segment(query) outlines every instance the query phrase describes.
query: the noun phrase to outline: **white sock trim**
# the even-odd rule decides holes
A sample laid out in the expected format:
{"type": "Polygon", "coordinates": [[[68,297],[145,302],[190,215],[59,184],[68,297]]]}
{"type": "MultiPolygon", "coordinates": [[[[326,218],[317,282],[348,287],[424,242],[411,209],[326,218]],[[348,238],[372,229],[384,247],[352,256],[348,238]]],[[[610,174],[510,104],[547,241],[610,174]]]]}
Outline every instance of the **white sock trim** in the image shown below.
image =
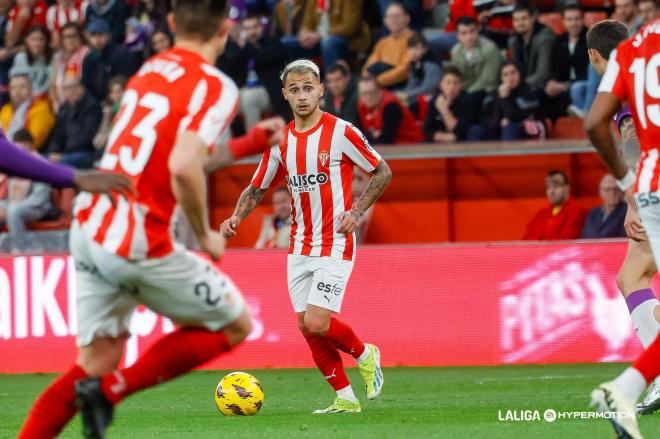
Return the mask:
{"type": "Polygon", "coordinates": [[[626,396],[633,401],[636,402],[647,387],[646,379],[644,377],[638,370],[632,367],[629,367],[613,381],[613,386],[622,394],[626,396]]]}
{"type": "Polygon", "coordinates": [[[367,345],[365,345],[365,348],[363,352],[360,356],[356,358],[357,363],[360,364],[364,363],[365,361],[369,359],[371,355],[371,351],[367,345]]]}
{"type": "Polygon", "coordinates": [[[357,403],[357,399],[354,393],[351,385],[350,384],[344,388],[340,389],[336,391],[337,396],[343,399],[348,400],[354,403],[357,403]]]}

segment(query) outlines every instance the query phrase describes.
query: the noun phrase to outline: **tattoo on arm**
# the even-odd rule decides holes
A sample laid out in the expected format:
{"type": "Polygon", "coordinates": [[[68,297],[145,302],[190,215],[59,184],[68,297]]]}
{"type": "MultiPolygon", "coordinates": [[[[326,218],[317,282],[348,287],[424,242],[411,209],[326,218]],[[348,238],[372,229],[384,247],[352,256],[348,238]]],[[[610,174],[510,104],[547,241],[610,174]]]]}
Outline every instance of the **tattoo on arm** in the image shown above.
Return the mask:
{"type": "Polygon", "coordinates": [[[371,180],[363,193],[355,205],[352,210],[358,211],[360,214],[364,214],[368,208],[372,206],[384,191],[391,181],[392,175],[391,170],[385,161],[381,159],[378,165],[374,171],[371,180]]]}
{"type": "Polygon", "coordinates": [[[622,121],[620,129],[622,140],[619,148],[621,155],[627,166],[631,168],[635,168],[640,158],[640,146],[636,131],[632,117],[627,117],[622,121]]]}
{"type": "Polygon", "coordinates": [[[233,215],[238,217],[242,220],[248,216],[261,202],[267,190],[255,188],[254,186],[250,185],[242,193],[238,201],[233,215]]]}

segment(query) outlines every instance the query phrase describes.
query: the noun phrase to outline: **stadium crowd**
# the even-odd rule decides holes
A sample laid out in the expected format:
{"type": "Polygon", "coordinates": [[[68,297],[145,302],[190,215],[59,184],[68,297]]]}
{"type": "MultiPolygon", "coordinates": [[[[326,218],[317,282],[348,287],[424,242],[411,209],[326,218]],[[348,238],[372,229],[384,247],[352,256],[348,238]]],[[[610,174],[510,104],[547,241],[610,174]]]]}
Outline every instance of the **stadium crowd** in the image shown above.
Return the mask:
{"type": "MultiPolygon", "coordinates": [[[[226,50],[216,63],[240,88],[238,116],[230,129],[240,135],[264,117],[275,114],[290,120],[289,107],[281,97],[279,73],[287,61],[304,56],[320,63],[327,89],[323,109],[355,124],[375,145],[545,138],[556,120],[568,114],[583,118],[594,98],[599,77],[590,67],[586,47],[587,25],[611,15],[627,25],[632,33],[659,15],[656,0],[615,0],[613,12],[600,5],[584,10],[580,4],[570,2],[517,3],[513,0],[401,0],[233,0],[229,15],[233,23],[226,50]]],[[[169,49],[174,41],[167,24],[168,0],[0,0],[0,127],[10,139],[52,160],[82,168],[92,167],[102,153],[127,80],[149,56],[169,49]]],[[[38,185],[18,184],[0,177],[0,223],[15,231],[24,229],[26,224],[57,214],[57,208],[38,185]],[[40,204],[40,199],[47,200],[35,208],[10,208],[18,203],[40,204]]],[[[274,236],[265,234],[259,242],[274,241],[274,236]]],[[[286,224],[285,217],[275,223],[286,224]]]]}

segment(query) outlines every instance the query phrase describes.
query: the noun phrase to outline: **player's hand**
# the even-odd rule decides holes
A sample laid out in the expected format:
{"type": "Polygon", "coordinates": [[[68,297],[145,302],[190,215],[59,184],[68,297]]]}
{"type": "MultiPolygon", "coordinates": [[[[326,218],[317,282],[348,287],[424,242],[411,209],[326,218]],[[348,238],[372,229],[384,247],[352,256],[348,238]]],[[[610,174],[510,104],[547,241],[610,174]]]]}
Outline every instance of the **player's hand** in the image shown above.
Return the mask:
{"type": "Polygon", "coordinates": [[[199,243],[202,251],[209,255],[213,261],[218,261],[225,252],[226,244],[226,240],[219,232],[209,231],[205,236],[198,238],[199,243]]]}
{"type": "Polygon", "coordinates": [[[270,133],[269,144],[272,145],[278,144],[282,141],[283,135],[283,128],[285,127],[286,123],[282,117],[277,116],[265,119],[255,124],[270,133]]]}
{"type": "Polygon", "coordinates": [[[137,194],[131,180],[127,177],[123,175],[95,170],[74,170],[74,182],[79,190],[88,192],[99,193],[106,193],[117,192],[125,196],[137,194]]]}
{"type": "Polygon", "coordinates": [[[362,215],[361,213],[355,210],[346,211],[341,214],[339,218],[339,224],[337,228],[338,233],[350,234],[354,232],[358,225],[358,221],[362,215]]]}
{"type": "Polygon", "coordinates": [[[640,242],[646,241],[646,233],[644,228],[637,213],[629,207],[626,214],[624,222],[624,228],[628,237],[633,240],[640,242]]]}
{"type": "Polygon", "coordinates": [[[240,223],[240,219],[236,216],[232,216],[231,218],[227,219],[221,224],[220,228],[220,232],[224,238],[230,238],[237,235],[237,231],[236,230],[240,223]]]}

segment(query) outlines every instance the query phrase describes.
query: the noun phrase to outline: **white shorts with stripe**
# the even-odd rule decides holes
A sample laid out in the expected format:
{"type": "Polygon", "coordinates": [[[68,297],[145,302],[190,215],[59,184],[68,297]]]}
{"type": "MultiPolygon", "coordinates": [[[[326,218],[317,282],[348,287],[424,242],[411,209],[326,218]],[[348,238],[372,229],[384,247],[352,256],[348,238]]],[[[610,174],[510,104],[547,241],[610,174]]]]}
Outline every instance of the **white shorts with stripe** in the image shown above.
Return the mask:
{"type": "Polygon", "coordinates": [[[306,311],[308,303],[339,313],[345,293],[346,287],[353,268],[354,260],[346,260],[331,256],[318,257],[290,254],[288,256],[287,273],[289,293],[294,310],[297,313],[306,311]]]}
{"type": "Polygon", "coordinates": [[[208,261],[189,251],[176,251],[162,258],[130,261],[108,252],[74,225],[70,235],[70,249],[75,261],[77,284],[78,331],[77,346],[87,346],[97,337],[120,337],[129,335],[129,326],[131,315],[138,304],[143,304],[152,310],[169,318],[180,326],[203,327],[213,331],[219,330],[237,319],[246,307],[243,297],[231,280],[208,261]]]}

